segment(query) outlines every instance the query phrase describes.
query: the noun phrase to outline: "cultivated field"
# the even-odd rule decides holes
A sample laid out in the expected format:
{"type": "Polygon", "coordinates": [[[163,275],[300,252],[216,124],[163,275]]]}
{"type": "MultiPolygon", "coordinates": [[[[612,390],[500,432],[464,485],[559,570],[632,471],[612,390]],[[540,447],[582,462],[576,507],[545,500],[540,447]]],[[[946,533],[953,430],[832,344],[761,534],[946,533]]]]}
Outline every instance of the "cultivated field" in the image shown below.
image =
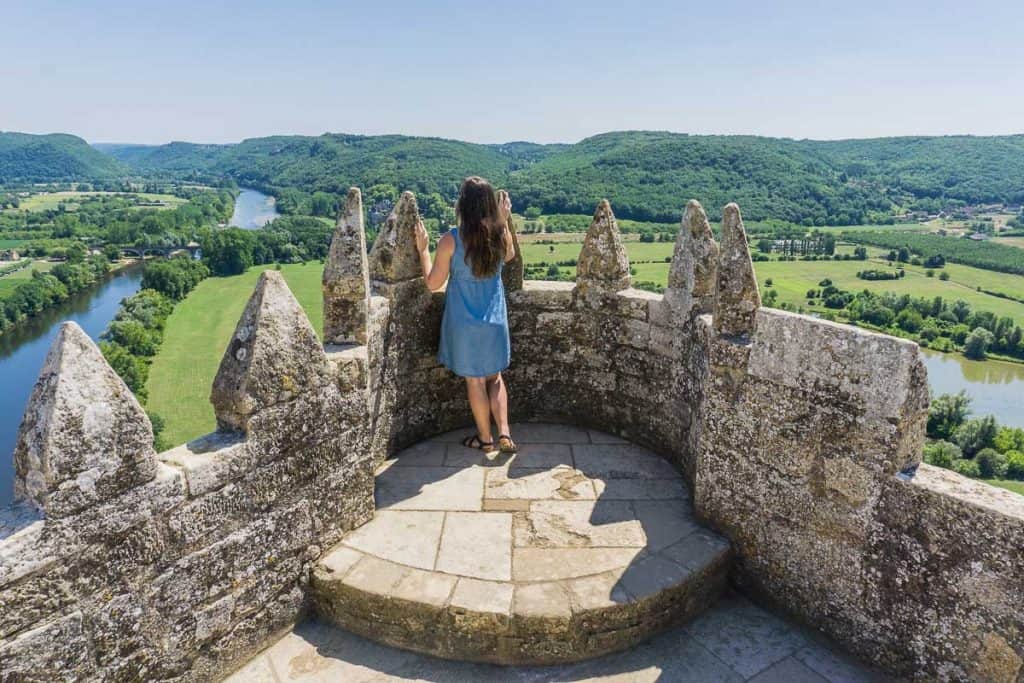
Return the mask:
{"type": "MultiPolygon", "coordinates": [[[[46,261],[37,260],[29,267],[20,269],[12,273],[0,276],[0,300],[4,299],[16,287],[20,284],[31,278],[34,270],[45,272],[55,267],[59,263],[46,261]]],[[[0,265],[9,265],[8,262],[0,262],[0,265]]]]}
{"type": "MultiPolygon", "coordinates": [[[[806,307],[806,293],[811,289],[820,289],[819,282],[827,278],[837,287],[849,291],[890,291],[928,298],[940,296],[951,301],[962,299],[975,308],[1014,318],[1020,324],[1024,324],[1024,304],[984,293],[977,289],[1001,292],[1017,299],[1024,299],[1024,277],[950,263],[943,269],[936,269],[932,278],[926,276],[926,268],[904,264],[907,275],[901,280],[868,281],[857,278],[856,272],[867,269],[889,269],[883,257],[889,250],[868,246],[869,261],[771,261],[754,263],[763,297],[769,288],[764,282],[770,278],[781,302],[806,307]],[[938,276],[944,269],[950,276],[949,281],[941,281],[938,276]]],[[[627,249],[636,282],[651,282],[662,286],[666,285],[673,244],[628,242],[627,249]]],[[[528,243],[521,246],[526,264],[566,262],[578,257],[581,245],[577,243],[559,243],[553,245],[528,243]]],[[[575,267],[560,266],[563,277],[574,278],[575,267]]],[[[849,245],[838,245],[838,253],[852,253],[853,247],[849,245]]]]}
{"type": "MultiPolygon", "coordinates": [[[[149,395],[147,410],[160,414],[166,421],[166,439],[176,445],[216,429],[209,394],[220,360],[263,267],[256,267],[239,276],[207,278],[177,306],[168,320],[163,343],[151,369],[147,385],[149,395]]],[[[322,319],[321,280],[323,266],[318,262],[282,266],[282,272],[289,286],[309,316],[316,332],[321,333],[322,319]]]]}
{"type": "Polygon", "coordinates": [[[88,197],[111,196],[122,196],[148,202],[163,202],[165,206],[159,207],[139,207],[143,208],[172,208],[185,203],[187,200],[169,194],[139,193],[133,193],[61,191],[55,192],[34,194],[29,197],[21,198],[19,208],[4,210],[9,213],[24,212],[39,212],[56,209],[62,203],[70,210],[74,210],[80,201],[88,197]]]}

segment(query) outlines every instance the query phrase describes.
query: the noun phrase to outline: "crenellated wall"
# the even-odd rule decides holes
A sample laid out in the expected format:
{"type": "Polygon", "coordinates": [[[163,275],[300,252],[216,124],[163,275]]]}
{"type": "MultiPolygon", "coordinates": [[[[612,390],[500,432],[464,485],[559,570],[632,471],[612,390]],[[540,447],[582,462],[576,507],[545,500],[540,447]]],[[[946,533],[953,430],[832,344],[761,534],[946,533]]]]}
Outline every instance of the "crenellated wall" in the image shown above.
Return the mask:
{"type": "MultiPolygon", "coordinates": [[[[600,428],[648,446],[678,465],[693,488],[697,515],[730,537],[738,556],[734,579],[739,586],[842,641],[848,648],[901,674],[924,679],[1023,681],[1024,619],[1017,608],[1024,585],[1024,499],[920,464],[928,384],[915,344],[761,306],[739,208],[725,206],[720,246],[699,203],[691,201],[684,210],[665,295],[631,289],[628,259],[609,203],[599,203],[581,252],[576,283],[522,281],[519,255],[505,274],[514,357],[507,376],[514,420],[562,420],[600,428]]],[[[61,329],[30,401],[15,454],[21,503],[0,513],[0,680],[210,680],[223,675],[304,614],[309,563],[373,512],[373,469],[395,450],[448,429],[471,424],[463,383],[435,360],[444,294],[426,291],[413,244],[418,211],[413,194],[404,193],[367,256],[360,192],[352,189],[340,214],[324,276],[324,346],[277,272],[263,273],[222,360],[211,395],[220,431],[158,455],[152,452],[149,419],[91,341],[71,322],[61,329]]]]}
{"type": "Polygon", "coordinates": [[[110,368],[93,342],[73,322],[62,326],[32,395],[15,454],[21,503],[0,513],[0,681],[110,680],[212,680],[229,671],[302,614],[308,564],[346,532],[370,519],[374,508],[367,419],[365,348],[327,353],[278,272],[263,272],[223,358],[211,395],[222,430],[157,456],[153,453],[151,425],[130,391],[110,368]]]}

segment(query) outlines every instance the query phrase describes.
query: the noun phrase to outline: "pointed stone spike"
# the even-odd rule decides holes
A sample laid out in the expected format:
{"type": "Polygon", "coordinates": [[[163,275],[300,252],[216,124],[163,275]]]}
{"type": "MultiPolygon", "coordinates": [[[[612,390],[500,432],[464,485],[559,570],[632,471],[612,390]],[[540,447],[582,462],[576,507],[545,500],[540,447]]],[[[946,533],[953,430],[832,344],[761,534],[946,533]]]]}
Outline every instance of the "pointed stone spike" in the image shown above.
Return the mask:
{"type": "Polygon", "coordinates": [[[370,293],[362,200],[360,190],[354,187],[349,189],[345,202],[336,224],[322,278],[324,342],[331,344],[355,343],[365,344],[367,337],[367,319],[370,293]]]}
{"type": "Polygon", "coordinates": [[[372,281],[388,284],[411,280],[423,276],[415,243],[415,226],[420,218],[414,193],[407,191],[402,193],[398,203],[387,219],[372,247],[369,257],[369,274],[372,281]]]}
{"type": "Polygon", "coordinates": [[[52,516],[62,516],[114,496],[153,479],[157,469],[150,421],[131,391],[109,365],[94,342],[74,322],[64,322],[51,346],[27,406],[17,439],[14,456],[16,473],[15,490],[17,497],[29,500],[52,516]]]}
{"type": "Polygon", "coordinates": [[[266,407],[287,401],[302,393],[320,386],[327,381],[327,360],[323,349],[307,317],[278,271],[263,271],[224,354],[212,388],[211,399],[220,429],[246,431],[251,416],[266,407]]]}
{"type": "Polygon", "coordinates": [[[738,205],[731,203],[724,208],[722,226],[722,240],[718,264],[716,297],[714,311],[714,328],[717,335],[729,337],[745,337],[753,332],[757,311],[761,304],[757,283],[749,251],[747,239],[738,205]]]}
{"type": "Polygon", "coordinates": [[[596,208],[592,222],[587,232],[577,265],[577,282],[589,284],[612,291],[617,291],[628,288],[630,284],[629,261],[611,208],[608,200],[602,200],[596,208]]]}
{"type": "Polygon", "coordinates": [[[712,312],[716,285],[716,276],[719,253],[719,246],[715,241],[705,212],[698,200],[690,200],[685,208],[675,246],[664,299],[684,314],[692,312],[699,314],[712,312]]]}

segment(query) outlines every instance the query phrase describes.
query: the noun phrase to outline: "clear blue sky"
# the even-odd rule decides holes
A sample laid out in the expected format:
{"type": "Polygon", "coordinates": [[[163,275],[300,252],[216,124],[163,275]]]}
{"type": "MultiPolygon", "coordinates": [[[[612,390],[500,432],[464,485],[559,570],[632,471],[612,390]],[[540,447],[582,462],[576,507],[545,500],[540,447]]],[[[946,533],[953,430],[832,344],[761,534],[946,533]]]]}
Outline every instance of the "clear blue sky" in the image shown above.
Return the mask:
{"type": "Polygon", "coordinates": [[[956,133],[993,134],[1024,132],[1024,1],[895,0],[776,2],[576,2],[517,0],[502,3],[437,1],[334,3],[308,1],[198,2],[6,0],[0,4],[0,130],[75,133],[91,141],[163,143],[172,140],[223,142],[270,134],[375,133],[395,132],[489,142],[513,140],[572,141],[607,130],[652,129],[696,133],[743,133],[803,138],[827,138],[956,133]]]}

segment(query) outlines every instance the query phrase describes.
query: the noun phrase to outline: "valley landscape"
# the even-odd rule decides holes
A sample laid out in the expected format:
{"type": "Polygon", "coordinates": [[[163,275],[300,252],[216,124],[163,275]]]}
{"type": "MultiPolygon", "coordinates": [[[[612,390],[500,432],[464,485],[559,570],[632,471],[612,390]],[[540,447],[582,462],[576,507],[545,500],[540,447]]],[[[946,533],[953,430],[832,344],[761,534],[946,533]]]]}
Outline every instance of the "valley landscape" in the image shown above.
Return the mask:
{"type": "Polygon", "coordinates": [[[1020,85],[1024,4],[1007,0],[831,3],[525,2],[177,2],[149,8],[118,0],[77,3],[11,0],[0,26],[0,430],[0,683],[454,683],[515,680],[524,683],[1024,683],[1024,92],[1020,85]]]}
{"type": "MultiPolygon", "coordinates": [[[[1013,398],[1024,386],[1024,254],[1024,189],[1013,179],[1024,177],[1024,136],[919,138],[822,142],[734,136],[691,136],[647,131],[599,134],[574,145],[503,144],[483,145],[433,138],[335,135],[260,138],[233,145],[95,145],[69,135],[0,134],[0,246],[25,257],[3,268],[0,297],[10,299],[21,283],[34,283],[78,249],[114,272],[144,254],[154,259],[195,244],[214,278],[201,282],[195,293],[176,288],[166,324],[142,334],[154,338],[141,353],[107,330],[106,350],[162,428],[161,444],[179,443],[206,433],[215,425],[204,395],[216,369],[217,357],[261,267],[280,267],[313,321],[320,318],[318,272],[343,195],[349,185],[360,185],[367,194],[370,239],[405,188],[417,192],[429,231],[436,236],[454,222],[453,197],[462,176],[482,172],[510,190],[528,278],[572,281],[591,206],[605,196],[612,201],[629,253],[634,286],[660,292],[667,283],[682,196],[742,201],[758,282],[766,304],[904,336],[940,353],[928,358],[935,369],[947,356],[963,368],[958,378],[945,367],[940,393],[964,392],[1007,428],[1024,428],[1024,416],[1013,398]],[[982,374],[968,370],[979,361],[989,369],[982,374]]],[[[45,297],[17,296],[4,305],[6,335],[47,308],[45,297]]],[[[13,405],[3,444],[12,445],[18,412],[13,405]]],[[[996,477],[991,481],[1024,492],[1024,484],[996,477]]]]}

